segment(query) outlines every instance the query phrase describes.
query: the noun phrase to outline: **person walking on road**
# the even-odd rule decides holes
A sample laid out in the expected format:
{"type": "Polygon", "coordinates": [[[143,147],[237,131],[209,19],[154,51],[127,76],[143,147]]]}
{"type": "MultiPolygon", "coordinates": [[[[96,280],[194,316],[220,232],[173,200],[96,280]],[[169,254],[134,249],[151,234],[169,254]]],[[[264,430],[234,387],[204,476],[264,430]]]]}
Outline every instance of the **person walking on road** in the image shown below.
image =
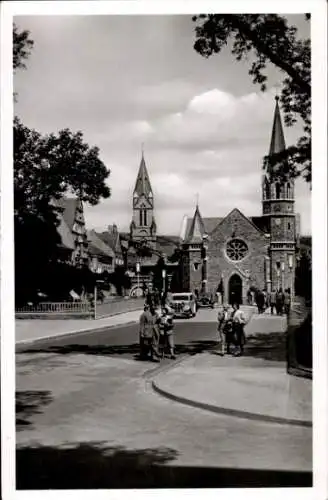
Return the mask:
{"type": "Polygon", "coordinates": [[[291,303],[291,297],[290,290],[289,288],[285,290],[284,297],[284,306],[286,315],[288,316],[290,311],[291,303]]]}
{"type": "Polygon", "coordinates": [[[285,298],[282,288],[280,288],[276,295],[276,305],[277,315],[282,315],[284,310],[284,306],[285,298]]]}
{"type": "Polygon", "coordinates": [[[162,311],[162,315],[160,319],[160,337],[159,342],[161,347],[162,353],[163,358],[165,354],[165,349],[168,345],[170,354],[171,359],[176,359],[174,351],[174,339],[173,324],[173,320],[172,315],[170,315],[167,307],[163,307],[162,311]]]}
{"type": "Polygon", "coordinates": [[[241,356],[244,351],[244,345],[246,340],[244,331],[244,327],[246,323],[246,319],[243,311],[239,308],[239,304],[235,303],[233,306],[232,320],[233,324],[233,329],[235,337],[238,350],[237,355],[241,356]]]}
{"type": "MultiPolygon", "coordinates": [[[[221,355],[224,356],[226,351],[227,343],[227,332],[228,324],[230,317],[227,305],[224,305],[222,310],[218,312],[218,340],[220,344],[221,348],[221,355]]],[[[230,349],[230,344],[229,347],[228,352],[230,349]]]]}
{"type": "Polygon", "coordinates": [[[260,314],[263,312],[265,300],[265,297],[262,291],[260,290],[258,290],[256,296],[256,302],[258,310],[258,314],[260,314]]]}
{"type": "Polygon", "coordinates": [[[158,347],[158,317],[154,308],[150,308],[147,303],[144,307],[144,312],[141,314],[139,322],[139,333],[140,351],[140,355],[141,359],[147,359],[149,350],[150,352],[150,359],[154,361],[158,361],[160,356],[159,355],[157,347],[158,347]]]}

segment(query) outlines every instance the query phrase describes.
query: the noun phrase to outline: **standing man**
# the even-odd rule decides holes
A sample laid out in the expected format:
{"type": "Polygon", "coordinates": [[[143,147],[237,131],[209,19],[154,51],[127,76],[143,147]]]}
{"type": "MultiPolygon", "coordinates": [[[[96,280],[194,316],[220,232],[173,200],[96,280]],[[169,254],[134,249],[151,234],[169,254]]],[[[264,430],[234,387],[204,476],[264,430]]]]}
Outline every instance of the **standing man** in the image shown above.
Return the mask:
{"type": "Polygon", "coordinates": [[[159,336],[158,331],[158,317],[154,309],[150,308],[147,303],[144,307],[144,312],[141,314],[139,322],[139,333],[140,351],[140,355],[141,359],[147,358],[148,351],[150,351],[150,357],[152,361],[158,361],[160,357],[157,349],[159,336]]]}
{"type": "Polygon", "coordinates": [[[240,357],[243,353],[244,349],[244,345],[246,340],[245,338],[244,327],[246,323],[246,319],[244,313],[240,310],[239,306],[240,305],[236,303],[234,304],[233,305],[233,316],[232,314],[233,329],[235,334],[237,347],[239,348],[239,352],[235,355],[240,357]]]}
{"type": "MultiPolygon", "coordinates": [[[[228,339],[226,338],[227,332],[227,327],[229,319],[228,305],[224,305],[222,311],[219,311],[218,316],[218,341],[220,342],[221,348],[221,355],[224,356],[226,351],[227,341],[228,339]]],[[[229,353],[230,349],[230,342],[227,349],[227,353],[229,353]]]]}

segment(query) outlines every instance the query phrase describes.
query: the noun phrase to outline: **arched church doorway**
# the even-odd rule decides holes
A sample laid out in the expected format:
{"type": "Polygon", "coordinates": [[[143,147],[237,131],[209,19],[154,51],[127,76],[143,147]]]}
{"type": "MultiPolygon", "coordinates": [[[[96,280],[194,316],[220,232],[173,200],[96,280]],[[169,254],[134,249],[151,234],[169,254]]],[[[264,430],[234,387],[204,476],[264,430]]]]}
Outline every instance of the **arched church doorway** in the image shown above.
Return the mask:
{"type": "Polygon", "coordinates": [[[235,274],[230,277],[229,282],[229,303],[231,304],[236,303],[241,304],[242,302],[242,280],[239,275],[235,274]]]}

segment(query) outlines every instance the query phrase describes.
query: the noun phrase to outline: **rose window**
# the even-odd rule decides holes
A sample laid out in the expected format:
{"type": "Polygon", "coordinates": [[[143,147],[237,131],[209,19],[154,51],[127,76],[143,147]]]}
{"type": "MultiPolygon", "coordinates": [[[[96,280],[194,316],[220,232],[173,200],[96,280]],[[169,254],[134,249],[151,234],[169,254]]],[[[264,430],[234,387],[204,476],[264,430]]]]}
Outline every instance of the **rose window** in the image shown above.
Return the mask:
{"type": "Polygon", "coordinates": [[[233,239],[228,242],[226,250],[227,256],[233,261],[239,261],[243,259],[247,254],[248,252],[248,248],[247,244],[243,241],[239,239],[233,239]]]}

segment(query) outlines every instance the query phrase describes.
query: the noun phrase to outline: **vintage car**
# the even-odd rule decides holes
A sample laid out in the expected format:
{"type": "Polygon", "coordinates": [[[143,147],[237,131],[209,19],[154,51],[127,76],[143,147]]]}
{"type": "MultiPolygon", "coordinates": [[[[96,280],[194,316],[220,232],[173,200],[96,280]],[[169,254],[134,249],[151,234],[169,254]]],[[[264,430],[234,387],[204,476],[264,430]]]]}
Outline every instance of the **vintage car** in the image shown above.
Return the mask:
{"type": "Polygon", "coordinates": [[[208,294],[206,295],[200,295],[197,300],[197,308],[204,308],[208,307],[210,308],[214,308],[214,299],[212,295],[208,294]]]}
{"type": "Polygon", "coordinates": [[[193,293],[189,292],[182,293],[173,293],[171,297],[170,304],[171,309],[175,312],[173,312],[174,317],[193,317],[196,315],[197,309],[195,297],[193,293]]]}

